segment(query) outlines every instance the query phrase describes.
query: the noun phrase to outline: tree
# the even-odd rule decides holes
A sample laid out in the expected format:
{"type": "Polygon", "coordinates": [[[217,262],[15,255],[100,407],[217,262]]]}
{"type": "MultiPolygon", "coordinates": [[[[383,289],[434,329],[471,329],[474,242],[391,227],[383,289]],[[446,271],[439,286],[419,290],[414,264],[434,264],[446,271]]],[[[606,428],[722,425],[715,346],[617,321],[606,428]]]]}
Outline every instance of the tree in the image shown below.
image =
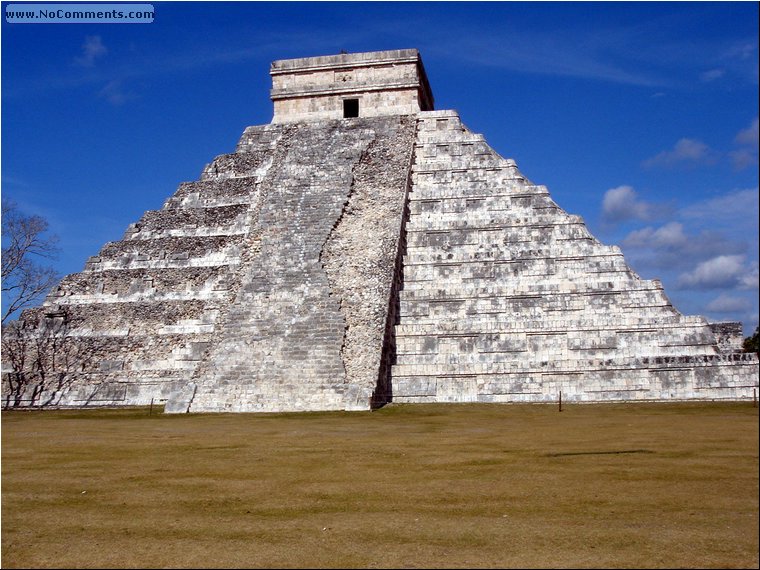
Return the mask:
{"type": "Polygon", "coordinates": [[[744,339],[743,344],[743,348],[745,352],[751,352],[760,353],[760,326],[755,328],[756,329],[753,335],[744,339]]]}
{"type": "Polygon", "coordinates": [[[31,306],[47,293],[59,281],[59,275],[52,267],[40,265],[39,259],[56,259],[58,252],[56,236],[47,235],[48,223],[44,218],[34,215],[28,216],[19,211],[16,204],[9,200],[2,200],[2,291],[4,307],[2,317],[3,323],[18,310],[31,306]]]}
{"type": "Polygon", "coordinates": [[[73,318],[68,308],[55,306],[47,309],[32,309],[24,312],[21,318],[4,325],[1,339],[4,364],[3,381],[2,407],[6,409],[21,407],[44,407],[57,404],[63,392],[70,387],[79,373],[86,372],[92,365],[94,352],[88,344],[72,336],[73,318]]]}

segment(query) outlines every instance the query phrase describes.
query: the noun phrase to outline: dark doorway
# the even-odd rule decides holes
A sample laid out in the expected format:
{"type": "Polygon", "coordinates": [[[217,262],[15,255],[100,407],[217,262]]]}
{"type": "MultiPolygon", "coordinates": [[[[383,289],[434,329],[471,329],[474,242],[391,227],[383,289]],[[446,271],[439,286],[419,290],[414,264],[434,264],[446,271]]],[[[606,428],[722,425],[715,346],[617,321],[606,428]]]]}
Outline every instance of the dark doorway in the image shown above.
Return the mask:
{"type": "Polygon", "coordinates": [[[343,102],[343,118],[353,118],[359,116],[359,99],[344,99],[343,102]]]}

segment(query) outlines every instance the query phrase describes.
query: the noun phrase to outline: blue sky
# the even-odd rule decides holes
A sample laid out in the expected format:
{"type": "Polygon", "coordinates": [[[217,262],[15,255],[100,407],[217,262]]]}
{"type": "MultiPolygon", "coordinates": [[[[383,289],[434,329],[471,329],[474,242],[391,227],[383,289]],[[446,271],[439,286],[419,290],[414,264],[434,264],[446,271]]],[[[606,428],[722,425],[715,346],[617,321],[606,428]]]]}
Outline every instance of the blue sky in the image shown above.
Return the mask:
{"type": "Polygon", "coordinates": [[[672,303],[684,314],[705,316],[714,321],[742,320],[748,335],[758,323],[758,2],[567,2],[305,2],[152,2],[157,15],[151,24],[14,24],[2,21],[2,196],[15,200],[23,211],[44,216],[60,239],[61,254],[55,266],[63,274],[75,272],[108,241],[119,241],[127,225],[138,220],[145,210],[160,208],[181,182],[197,179],[204,165],[220,154],[232,151],[245,126],[269,123],[271,115],[269,64],[275,59],[404,48],[420,49],[438,109],[456,109],[469,129],[481,133],[504,158],[512,158],[532,182],[546,185],[555,201],[566,211],[581,215],[600,242],[620,245],[631,267],[644,278],[660,278],[672,303]]]}

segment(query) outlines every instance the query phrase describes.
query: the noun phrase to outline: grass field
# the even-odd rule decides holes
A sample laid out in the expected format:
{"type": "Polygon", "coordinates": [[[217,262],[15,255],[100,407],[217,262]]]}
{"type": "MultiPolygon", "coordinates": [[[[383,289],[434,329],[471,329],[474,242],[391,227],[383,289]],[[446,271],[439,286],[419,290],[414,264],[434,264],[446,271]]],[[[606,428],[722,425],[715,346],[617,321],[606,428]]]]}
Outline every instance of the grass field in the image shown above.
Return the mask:
{"type": "Polygon", "coordinates": [[[358,567],[371,568],[579,568],[758,568],[758,410],[749,403],[564,405],[562,412],[550,405],[392,405],[373,412],[338,413],[167,415],[145,409],[2,413],[2,566],[6,568],[207,568],[358,567]]]}

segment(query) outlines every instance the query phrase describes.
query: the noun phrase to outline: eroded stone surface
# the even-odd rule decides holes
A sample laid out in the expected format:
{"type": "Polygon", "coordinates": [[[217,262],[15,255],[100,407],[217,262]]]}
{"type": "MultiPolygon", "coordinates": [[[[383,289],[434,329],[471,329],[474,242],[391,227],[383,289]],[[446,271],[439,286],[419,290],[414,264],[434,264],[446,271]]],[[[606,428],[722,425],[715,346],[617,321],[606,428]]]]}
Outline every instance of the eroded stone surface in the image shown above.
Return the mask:
{"type": "MultiPolygon", "coordinates": [[[[19,322],[30,354],[43,352],[47,384],[39,401],[66,406],[166,404],[167,412],[363,410],[389,402],[544,402],[558,399],[582,401],[751,398],[759,380],[757,356],[741,353],[740,323],[709,324],[701,317],[683,316],[672,307],[658,281],[643,280],[628,267],[619,248],[598,243],[580,217],[566,213],[551,198],[547,189],[528,180],[511,160],[501,158],[452,111],[432,111],[432,96],[416,49],[277,61],[272,66],[274,124],[246,128],[233,153],[220,155],[205,167],[198,181],[181,184],[160,210],[149,212],[87,262],[82,272],[66,276],[40,307],[24,312],[19,322]],[[359,117],[342,118],[344,98],[357,98],[359,117]]],[[[3,354],[4,399],[14,371],[3,354]]],[[[21,406],[32,401],[33,383],[26,393],[14,395],[21,406]]],[[[19,370],[35,374],[29,357],[19,370]]]]}
{"type": "Polygon", "coordinates": [[[376,52],[356,53],[273,61],[270,71],[273,86],[271,93],[274,109],[273,123],[307,122],[346,118],[351,106],[358,117],[395,116],[412,114],[434,108],[433,97],[419,52],[415,48],[376,52]]]}
{"type": "Polygon", "coordinates": [[[260,236],[256,255],[251,259],[240,290],[228,310],[209,357],[195,375],[190,411],[295,411],[341,409],[369,409],[378,381],[382,344],[395,260],[415,123],[411,116],[305,123],[294,126],[278,146],[278,158],[262,184],[262,207],[251,231],[260,236]]]}
{"type": "Polygon", "coordinates": [[[591,235],[580,217],[568,214],[555,204],[545,187],[532,184],[511,160],[501,158],[480,136],[466,129],[454,111],[419,113],[407,238],[400,320],[396,333],[399,360],[393,370],[393,400],[397,402],[483,401],[488,402],[551,401],[559,398],[580,401],[662,399],[720,399],[751,398],[758,377],[756,356],[739,353],[740,324],[710,325],[702,318],[682,316],[671,305],[658,281],[643,280],[628,267],[618,247],[602,245],[591,235]]]}

